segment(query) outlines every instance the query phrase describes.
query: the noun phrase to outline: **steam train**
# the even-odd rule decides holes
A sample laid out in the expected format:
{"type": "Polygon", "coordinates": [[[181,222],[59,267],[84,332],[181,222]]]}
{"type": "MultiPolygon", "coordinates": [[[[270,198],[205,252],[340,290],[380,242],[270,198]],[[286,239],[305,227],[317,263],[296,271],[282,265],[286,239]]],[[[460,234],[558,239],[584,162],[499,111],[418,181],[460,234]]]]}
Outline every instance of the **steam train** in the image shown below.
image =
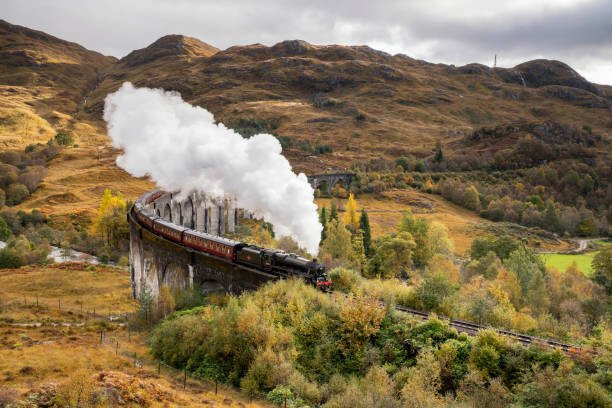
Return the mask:
{"type": "MultiPolygon", "coordinates": [[[[144,200],[138,199],[130,211],[135,219],[144,227],[154,233],[174,242],[180,243],[184,246],[222,258],[235,263],[267,272],[281,278],[298,277],[322,291],[328,291],[332,284],[328,277],[324,266],[315,261],[310,261],[295,254],[273,249],[267,249],[194,230],[168,222],[156,215],[148,213],[143,202],[144,200]]],[[[150,197],[145,202],[151,202],[156,198],[150,197]]]]}

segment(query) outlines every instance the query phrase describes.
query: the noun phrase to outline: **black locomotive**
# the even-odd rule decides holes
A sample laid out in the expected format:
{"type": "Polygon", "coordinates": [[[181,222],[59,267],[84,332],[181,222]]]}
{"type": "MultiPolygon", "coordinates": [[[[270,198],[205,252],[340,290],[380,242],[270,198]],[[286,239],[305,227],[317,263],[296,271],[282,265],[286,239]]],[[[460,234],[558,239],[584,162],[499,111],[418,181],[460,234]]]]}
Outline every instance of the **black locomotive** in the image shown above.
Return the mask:
{"type": "Polygon", "coordinates": [[[325,291],[331,289],[331,281],[329,280],[324,266],[315,261],[310,261],[295,254],[282,251],[257,247],[248,245],[237,250],[235,262],[257,268],[277,275],[283,278],[294,276],[301,276],[304,280],[325,291]]]}

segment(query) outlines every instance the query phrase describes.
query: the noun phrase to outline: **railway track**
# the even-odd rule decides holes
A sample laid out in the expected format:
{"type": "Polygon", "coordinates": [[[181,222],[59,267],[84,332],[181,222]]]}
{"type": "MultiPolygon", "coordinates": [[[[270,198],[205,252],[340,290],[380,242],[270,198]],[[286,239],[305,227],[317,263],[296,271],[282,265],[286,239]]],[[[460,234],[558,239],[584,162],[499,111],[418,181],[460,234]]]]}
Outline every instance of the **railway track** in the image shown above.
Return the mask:
{"type": "MultiPolygon", "coordinates": [[[[585,350],[576,345],[569,344],[556,341],[514,332],[509,330],[487,326],[468,321],[458,319],[454,319],[441,315],[435,315],[439,319],[448,322],[450,327],[454,328],[460,333],[465,333],[471,336],[476,336],[480,330],[490,329],[504,336],[515,340],[524,346],[536,345],[560,350],[568,355],[589,354],[596,354],[591,350],[585,350]]],[[[428,320],[432,315],[432,313],[403,306],[395,305],[395,310],[412,315],[424,321],[428,320]]],[[[340,293],[333,291],[326,292],[332,295],[339,295],[340,293]]],[[[342,293],[345,298],[351,298],[350,295],[342,293]]],[[[378,302],[381,307],[385,306],[382,302],[378,302]]]]}
{"type": "MultiPolygon", "coordinates": [[[[531,336],[503,329],[496,328],[458,319],[453,319],[443,316],[438,316],[439,319],[448,321],[450,326],[454,328],[461,333],[465,333],[471,336],[475,336],[480,330],[491,329],[502,335],[513,339],[525,346],[538,345],[561,350],[568,354],[574,354],[582,350],[579,346],[558,342],[558,341],[531,336]]],[[[401,312],[410,314],[423,320],[427,320],[431,317],[431,313],[413,309],[402,306],[395,306],[395,309],[401,312]]]]}

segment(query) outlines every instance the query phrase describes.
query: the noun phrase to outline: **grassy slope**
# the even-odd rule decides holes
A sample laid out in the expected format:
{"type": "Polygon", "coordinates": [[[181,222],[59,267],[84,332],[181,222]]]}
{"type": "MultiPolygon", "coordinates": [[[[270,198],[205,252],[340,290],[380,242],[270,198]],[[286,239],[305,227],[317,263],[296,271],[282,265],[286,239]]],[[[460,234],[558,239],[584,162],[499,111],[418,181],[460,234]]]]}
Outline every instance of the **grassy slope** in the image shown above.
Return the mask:
{"type": "MultiPolygon", "coordinates": [[[[404,211],[409,210],[418,216],[433,222],[439,222],[447,227],[455,248],[455,253],[459,256],[468,256],[472,241],[475,237],[490,234],[494,223],[481,217],[475,213],[452,203],[437,195],[424,193],[412,189],[388,191],[379,196],[368,195],[357,197],[359,209],[364,208],[368,213],[374,238],[393,231],[399,223],[404,211]]],[[[545,248],[559,250],[567,249],[567,242],[544,242],[540,245],[545,248]]],[[[319,207],[326,206],[328,211],[330,207],[330,199],[321,198],[316,200],[319,207]]]]}
{"type": "Polygon", "coordinates": [[[48,267],[28,267],[15,270],[0,270],[0,304],[4,305],[9,301],[14,304],[8,310],[4,307],[0,308],[0,382],[2,386],[14,390],[19,394],[51,382],[61,384],[74,379],[74,374],[85,368],[84,376],[93,378],[101,373],[107,374],[106,383],[119,384],[119,389],[129,394],[142,394],[151,406],[179,406],[194,407],[198,406],[259,407],[268,405],[261,403],[249,403],[233,391],[222,388],[217,396],[212,385],[191,380],[186,391],[182,389],[182,376],[174,370],[163,368],[161,377],[156,374],[156,366],[148,355],[145,335],[132,334],[128,340],[127,329],[112,325],[107,332],[104,346],[99,344],[99,324],[89,320],[83,327],[76,326],[68,327],[60,324],[83,322],[87,311],[96,307],[97,313],[110,311],[114,313],[134,311],[137,306],[131,296],[128,273],[120,269],[101,267],[96,267],[94,271],[88,270],[82,265],[56,265],[48,267]],[[19,327],[18,323],[45,322],[42,327],[19,327]],[[134,365],[134,354],[145,365],[140,369],[134,365]],[[83,315],[80,314],[80,302],[84,302],[83,315]],[[62,311],[58,307],[57,299],[61,299],[62,311]],[[37,296],[39,300],[39,308],[34,307],[37,296]],[[117,355],[115,348],[118,341],[119,346],[117,355]],[[24,297],[28,306],[23,305],[24,297]]]}

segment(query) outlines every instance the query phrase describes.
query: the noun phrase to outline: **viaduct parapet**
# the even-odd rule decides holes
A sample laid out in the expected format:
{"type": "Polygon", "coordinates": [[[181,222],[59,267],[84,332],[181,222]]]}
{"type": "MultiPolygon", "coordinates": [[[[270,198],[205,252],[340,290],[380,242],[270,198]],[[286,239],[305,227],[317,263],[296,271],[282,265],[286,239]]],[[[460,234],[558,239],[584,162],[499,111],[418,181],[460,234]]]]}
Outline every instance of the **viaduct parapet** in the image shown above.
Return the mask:
{"type": "Polygon", "coordinates": [[[238,221],[238,210],[235,199],[230,197],[225,197],[221,198],[209,196],[201,193],[193,193],[187,196],[174,193],[158,192],[159,196],[145,206],[153,214],[171,223],[214,235],[220,235],[230,232],[234,232],[238,221]]]}

